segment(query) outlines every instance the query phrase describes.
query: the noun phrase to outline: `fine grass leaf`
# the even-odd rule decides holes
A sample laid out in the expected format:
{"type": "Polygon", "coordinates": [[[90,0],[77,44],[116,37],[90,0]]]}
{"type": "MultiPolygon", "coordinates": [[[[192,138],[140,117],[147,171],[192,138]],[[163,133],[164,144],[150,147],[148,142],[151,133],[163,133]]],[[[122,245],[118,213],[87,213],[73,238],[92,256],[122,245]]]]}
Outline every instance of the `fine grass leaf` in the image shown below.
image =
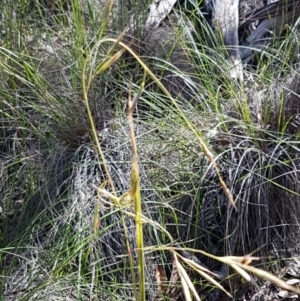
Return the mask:
{"type": "Polygon", "coordinates": [[[183,267],[179,261],[177,257],[175,257],[176,259],[176,263],[181,280],[183,287],[184,294],[186,298],[186,300],[192,300],[190,291],[192,292],[194,296],[197,301],[201,301],[201,300],[191,280],[186,271],[183,267]]]}
{"type": "Polygon", "coordinates": [[[200,270],[196,271],[205,279],[215,286],[221,290],[227,295],[231,298],[232,298],[232,295],[228,292],[227,292],[223,286],[210,276],[209,275],[205,273],[200,270]]]}
{"type": "Polygon", "coordinates": [[[268,272],[254,267],[241,264],[236,264],[238,265],[243,269],[248,271],[252,273],[258,277],[265,280],[269,281],[282,289],[294,292],[298,294],[300,294],[300,289],[294,286],[288,284],[282,280],[268,272]]]}
{"type": "Polygon", "coordinates": [[[209,270],[201,266],[189,259],[181,257],[183,261],[187,264],[195,271],[212,284],[214,285],[225,293],[231,298],[232,298],[232,295],[224,289],[224,287],[217,281],[208,274],[211,274],[215,276],[215,277],[219,277],[218,276],[209,270]]]}
{"type": "Polygon", "coordinates": [[[107,60],[103,63],[102,63],[98,66],[97,67],[95,74],[96,76],[102,73],[109,68],[115,63],[116,63],[119,58],[121,57],[125,50],[121,49],[107,60]]]}
{"type": "Polygon", "coordinates": [[[106,57],[110,56],[112,57],[108,58],[102,62],[100,62],[96,68],[95,74],[96,76],[102,73],[109,68],[115,63],[116,63],[125,51],[125,49],[123,48],[118,51],[113,55],[111,56],[111,55],[113,52],[118,46],[120,42],[123,38],[126,33],[127,29],[126,27],[119,36],[114,42],[110,49],[108,51],[106,57]]]}
{"type": "Polygon", "coordinates": [[[176,262],[177,268],[180,278],[182,286],[183,291],[185,298],[186,301],[192,301],[191,295],[190,292],[189,287],[186,280],[181,271],[181,268],[183,269],[183,267],[179,268],[181,267],[180,263],[176,262]]]}
{"type": "Polygon", "coordinates": [[[230,266],[235,270],[248,282],[250,282],[254,284],[254,282],[251,276],[242,268],[235,264],[231,264],[230,266]]]}

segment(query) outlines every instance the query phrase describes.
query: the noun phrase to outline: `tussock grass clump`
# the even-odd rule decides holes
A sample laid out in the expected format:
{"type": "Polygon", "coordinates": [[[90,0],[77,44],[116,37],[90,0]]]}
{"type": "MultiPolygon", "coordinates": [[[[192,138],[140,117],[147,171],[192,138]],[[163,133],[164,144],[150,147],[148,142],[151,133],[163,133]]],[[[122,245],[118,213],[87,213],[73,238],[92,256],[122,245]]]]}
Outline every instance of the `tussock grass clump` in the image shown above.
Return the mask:
{"type": "Polygon", "coordinates": [[[50,9],[34,0],[37,16],[12,18],[11,12],[24,12],[28,2],[19,1],[24,10],[9,10],[11,3],[3,0],[2,25],[7,25],[6,38],[0,48],[0,161],[1,167],[0,190],[0,222],[2,233],[0,239],[1,282],[0,290],[5,300],[123,300],[133,298],[141,300],[155,300],[163,297],[167,300],[199,299],[199,295],[216,300],[235,293],[232,277],[234,271],[254,285],[250,273],[287,289],[299,291],[249,264],[254,261],[253,252],[264,259],[270,254],[285,257],[299,254],[299,243],[294,239],[299,227],[299,193],[298,104],[298,70],[292,66],[290,74],[274,71],[271,64],[260,75],[254,70],[246,70],[249,81],[239,85],[230,78],[222,47],[218,44],[201,13],[189,22],[180,12],[172,19],[138,39],[127,34],[122,25],[128,14],[122,2],[107,1],[98,14],[99,2],[75,0],[65,7],[64,2],[54,1],[50,9]],[[194,22],[201,22],[203,31],[196,31],[194,22]],[[224,280],[227,291],[218,283],[224,280]],[[47,14],[52,16],[50,23],[47,14]]]}
{"type": "MultiPolygon", "coordinates": [[[[280,249],[289,247],[286,241],[282,240],[288,232],[293,233],[298,227],[298,218],[287,208],[293,208],[292,212],[298,212],[299,196],[297,185],[299,159],[297,155],[298,144],[290,141],[288,137],[279,139],[268,135],[264,132],[259,134],[265,136],[258,143],[248,136],[241,137],[241,132],[230,131],[231,133],[224,133],[214,139],[213,144],[220,152],[216,160],[220,167],[223,178],[235,197],[235,203],[237,207],[237,212],[228,206],[228,201],[218,183],[216,176],[213,171],[207,170],[201,178],[198,193],[194,198],[189,198],[181,204],[182,208],[190,208],[189,214],[181,218],[186,222],[190,219],[195,228],[195,241],[189,243],[200,249],[213,251],[219,256],[224,252],[231,254],[242,254],[249,253],[254,249],[264,246],[276,245],[280,249]],[[286,201],[281,202],[282,198],[286,201]]],[[[257,254],[266,255],[266,248],[260,250],[257,254]]],[[[185,236],[186,241],[191,238],[190,233],[185,236]]]]}

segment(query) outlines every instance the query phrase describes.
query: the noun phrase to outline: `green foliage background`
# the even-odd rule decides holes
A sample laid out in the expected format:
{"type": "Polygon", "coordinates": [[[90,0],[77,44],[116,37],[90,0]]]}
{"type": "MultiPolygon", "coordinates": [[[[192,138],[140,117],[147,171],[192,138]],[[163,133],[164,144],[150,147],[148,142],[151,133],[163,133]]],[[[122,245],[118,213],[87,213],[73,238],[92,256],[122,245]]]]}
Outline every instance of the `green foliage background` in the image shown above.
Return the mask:
{"type": "MultiPolygon", "coordinates": [[[[264,269],[277,273],[285,260],[299,256],[298,230],[299,226],[299,62],[296,63],[299,31],[289,31],[283,39],[275,39],[256,60],[256,67],[244,67],[244,83],[238,83],[230,78],[228,65],[224,57],[224,46],[218,43],[198,4],[190,0],[188,8],[178,6],[164,24],[139,42],[130,39],[122,32],[132,11],[141,9],[138,2],[130,9],[121,1],[55,1],[51,2],[2,0],[1,5],[0,36],[0,219],[1,233],[0,238],[1,300],[119,300],[144,299],[138,288],[144,287],[146,300],[181,300],[192,295],[212,298],[215,285],[198,266],[192,266],[187,259],[207,267],[219,282],[226,277],[230,284],[226,288],[233,297],[243,288],[243,281],[234,277],[234,269],[248,281],[247,275],[234,268],[235,260],[221,256],[232,255],[242,256],[254,251],[263,258],[272,254],[272,260],[262,260],[264,269]],[[144,272],[141,268],[136,239],[136,212],[137,198],[142,209],[144,272]],[[133,189],[132,145],[137,147],[139,159],[138,188],[133,189]],[[138,102],[133,114],[135,137],[130,134],[127,108],[128,100],[136,98],[138,102]],[[163,285],[158,280],[157,271],[162,267],[168,281],[163,285]],[[134,52],[124,51],[121,43],[128,46],[134,52]],[[236,209],[230,204],[232,196],[236,209]],[[226,264],[232,268],[224,272],[226,264]],[[139,189],[142,197],[136,198],[139,189]]],[[[270,281],[266,274],[251,272],[270,281]]]]}

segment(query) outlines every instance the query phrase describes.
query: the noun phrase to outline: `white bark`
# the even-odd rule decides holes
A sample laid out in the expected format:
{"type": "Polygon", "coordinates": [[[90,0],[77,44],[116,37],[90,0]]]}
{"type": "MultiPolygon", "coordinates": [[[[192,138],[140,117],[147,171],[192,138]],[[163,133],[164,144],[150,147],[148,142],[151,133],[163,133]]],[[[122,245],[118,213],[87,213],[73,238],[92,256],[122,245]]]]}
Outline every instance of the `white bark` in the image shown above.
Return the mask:
{"type": "Polygon", "coordinates": [[[146,21],[146,28],[150,29],[151,28],[157,28],[159,25],[166,17],[171,11],[177,0],[154,0],[150,5],[149,9],[149,13],[148,17],[146,21]]]}
{"type": "Polygon", "coordinates": [[[229,70],[232,78],[243,80],[243,75],[240,55],[239,50],[238,28],[239,22],[239,0],[215,0],[215,2],[212,22],[217,35],[221,37],[223,43],[226,48],[227,56],[227,60],[229,64],[229,70]]]}
{"type": "Polygon", "coordinates": [[[145,12],[147,8],[148,10],[147,14],[146,15],[142,10],[139,16],[135,15],[132,16],[130,22],[128,32],[134,32],[136,28],[136,24],[142,25],[143,29],[141,30],[146,31],[159,27],[160,24],[166,17],[171,11],[177,0],[152,0],[151,5],[150,3],[149,7],[145,7],[145,12]],[[137,17],[139,21],[138,23],[137,21],[137,17]],[[143,16],[145,15],[145,19],[143,16]]]}

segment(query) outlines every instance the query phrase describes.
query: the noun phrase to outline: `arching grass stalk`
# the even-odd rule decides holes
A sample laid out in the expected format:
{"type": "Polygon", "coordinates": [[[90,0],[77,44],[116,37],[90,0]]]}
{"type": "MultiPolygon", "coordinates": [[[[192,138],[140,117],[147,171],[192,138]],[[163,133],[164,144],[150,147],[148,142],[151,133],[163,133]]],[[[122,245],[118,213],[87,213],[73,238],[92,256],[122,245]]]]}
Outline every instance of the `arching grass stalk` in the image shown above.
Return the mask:
{"type": "MultiPolygon", "coordinates": [[[[300,295],[300,290],[299,288],[289,284],[268,272],[250,265],[254,261],[260,260],[260,257],[253,257],[253,253],[243,256],[216,256],[201,250],[197,250],[193,249],[185,248],[184,251],[189,251],[202,254],[203,255],[213,259],[229,266],[234,270],[248,282],[253,282],[253,278],[249,273],[257,277],[271,282],[276,286],[286,290],[294,292],[300,295]]],[[[220,278],[219,276],[197,264],[191,260],[185,258],[176,252],[182,250],[179,248],[171,247],[159,248],[169,250],[175,254],[179,257],[189,266],[199,273],[201,271],[207,275],[204,277],[216,286],[216,281],[212,282],[213,278],[210,277],[209,274],[216,276],[220,278]],[[209,279],[206,278],[209,275],[209,279]]],[[[218,284],[217,286],[225,292],[218,284]]],[[[221,275],[221,278],[227,275],[221,275]]]]}
{"type": "Polygon", "coordinates": [[[144,88],[145,84],[146,76],[146,72],[144,72],[144,76],[139,90],[131,101],[131,96],[129,93],[128,106],[128,118],[130,130],[131,143],[132,149],[132,162],[131,181],[131,185],[129,193],[130,198],[134,201],[136,228],[137,249],[138,259],[138,263],[139,285],[139,300],[144,301],[146,297],[145,290],[145,270],[144,263],[145,265],[144,254],[143,226],[142,221],[142,215],[141,196],[140,191],[139,172],[138,157],[136,141],[135,137],[134,128],[133,113],[136,106],[139,98],[144,88]]]}
{"type": "MultiPolygon", "coordinates": [[[[197,139],[204,153],[214,168],[220,182],[221,186],[231,205],[237,210],[233,197],[222,177],[218,166],[216,163],[214,156],[204,141],[200,136],[196,128],[193,124],[185,115],[178,105],[175,99],[171,95],[170,93],[164,86],[161,82],[154,74],[138,55],[127,45],[122,42],[119,42],[119,45],[127,50],[138,62],[142,66],[145,71],[154,81],[171,101],[174,106],[182,119],[183,119],[189,128],[193,133],[197,139]]],[[[116,44],[117,40],[112,38],[106,38],[101,42],[112,42],[116,44]]],[[[110,58],[109,60],[111,64],[116,61],[110,58]]],[[[107,62],[103,62],[103,65],[106,65],[107,70],[107,62]]]]}
{"type": "MultiPolygon", "coordinates": [[[[105,173],[113,194],[116,205],[120,208],[122,207],[123,197],[119,198],[117,196],[114,184],[107,166],[104,154],[100,145],[94,120],[92,115],[88,95],[89,90],[95,77],[103,73],[108,68],[115,63],[125,50],[120,51],[111,58],[111,53],[114,51],[115,47],[122,38],[125,33],[125,31],[120,35],[119,39],[116,40],[114,46],[108,50],[104,60],[106,64],[103,69],[99,68],[102,64],[97,64],[96,62],[101,44],[105,41],[102,37],[107,20],[107,17],[110,13],[113,1],[108,1],[104,14],[105,17],[98,34],[96,42],[93,47],[89,49],[84,36],[79,36],[80,41],[83,43],[85,53],[84,57],[80,56],[81,65],[81,78],[82,96],[85,107],[90,128],[90,133],[95,149],[105,173]],[[108,56],[110,59],[107,60],[108,56]]],[[[134,294],[136,300],[140,300],[137,298],[136,283],[134,269],[134,265],[129,240],[128,229],[127,229],[123,212],[120,209],[120,216],[125,238],[125,242],[129,261],[130,269],[132,277],[134,294]]],[[[98,207],[96,205],[94,217],[94,232],[95,234],[98,223],[98,207]]],[[[80,17],[81,26],[84,28],[83,20],[80,17]]]]}
{"type": "Polygon", "coordinates": [[[101,24],[100,29],[98,33],[98,39],[102,37],[107,25],[108,19],[109,21],[109,16],[111,12],[113,6],[114,0],[108,0],[105,8],[102,14],[101,20],[101,24]]]}

